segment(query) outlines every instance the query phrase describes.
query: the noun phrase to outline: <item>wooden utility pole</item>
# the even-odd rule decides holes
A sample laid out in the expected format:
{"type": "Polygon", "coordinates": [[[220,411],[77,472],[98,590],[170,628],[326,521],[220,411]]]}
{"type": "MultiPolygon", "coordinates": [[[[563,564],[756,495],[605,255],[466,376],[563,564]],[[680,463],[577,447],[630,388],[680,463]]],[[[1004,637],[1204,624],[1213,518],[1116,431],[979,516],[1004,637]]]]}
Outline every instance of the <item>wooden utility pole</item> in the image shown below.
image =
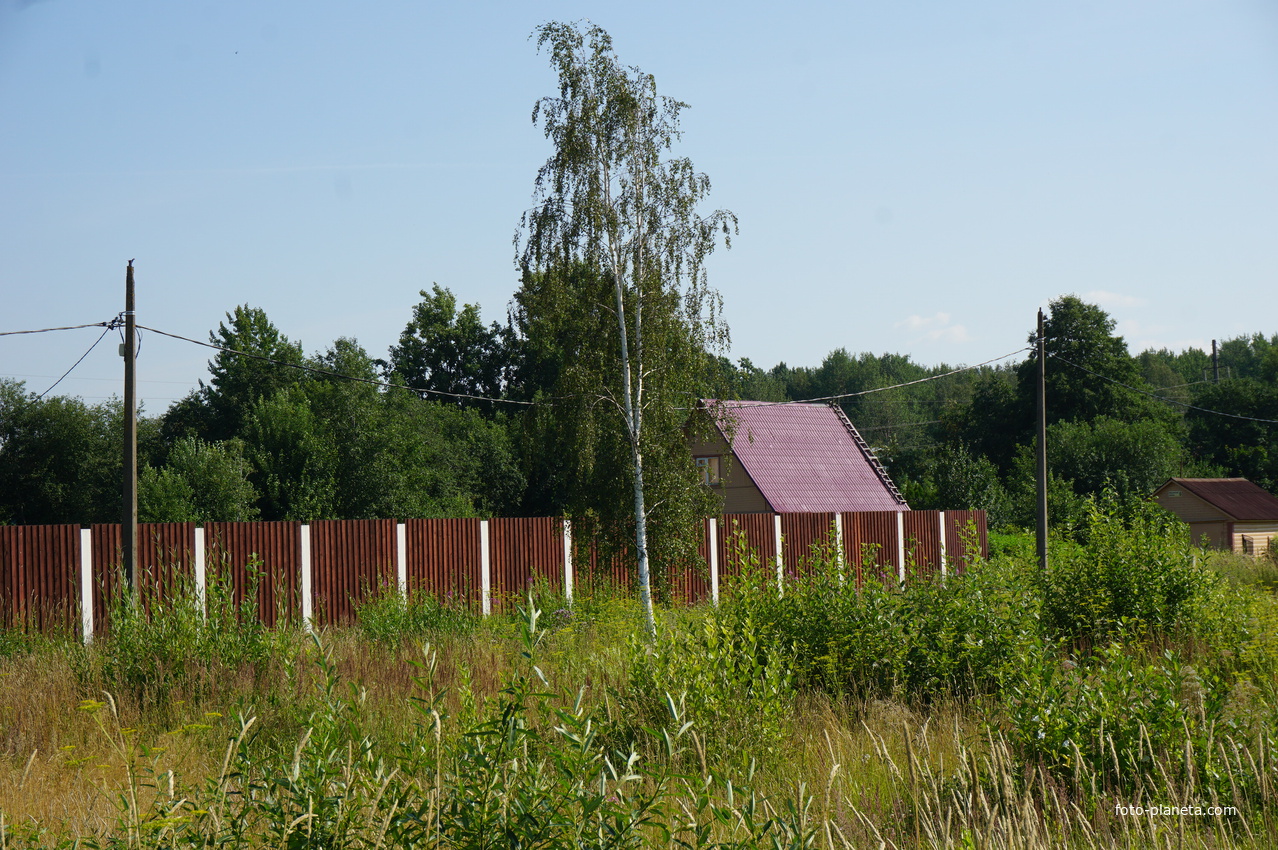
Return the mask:
{"type": "Polygon", "coordinates": [[[1047,530],[1048,516],[1047,493],[1046,416],[1044,316],[1040,308],[1037,318],[1037,357],[1038,365],[1037,388],[1037,534],[1037,551],[1040,569],[1045,571],[1048,565],[1047,550],[1047,530]]]}
{"type": "Polygon", "coordinates": [[[135,293],[133,267],[130,259],[126,273],[126,304],[124,314],[125,340],[121,348],[125,368],[124,385],[124,448],[123,463],[124,473],[122,539],[123,570],[130,600],[135,600],[137,595],[136,569],[138,546],[137,521],[137,494],[138,476],[137,453],[137,432],[135,312],[135,293]]]}
{"type": "Polygon", "coordinates": [[[1219,362],[1217,345],[1217,341],[1213,339],[1212,342],[1212,383],[1219,383],[1219,362]]]}

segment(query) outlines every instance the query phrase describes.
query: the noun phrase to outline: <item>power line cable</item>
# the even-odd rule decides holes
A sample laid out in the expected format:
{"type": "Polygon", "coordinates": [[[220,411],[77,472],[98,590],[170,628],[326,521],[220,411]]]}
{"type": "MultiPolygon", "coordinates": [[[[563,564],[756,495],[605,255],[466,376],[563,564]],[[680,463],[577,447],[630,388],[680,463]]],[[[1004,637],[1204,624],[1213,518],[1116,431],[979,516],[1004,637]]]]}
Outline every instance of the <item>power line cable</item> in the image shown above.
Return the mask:
{"type": "Polygon", "coordinates": [[[109,325],[104,328],[102,333],[82,356],[48,388],[37,396],[37,399],[42,399],[67,377],[98,345],[111,329],[109,325]]]}
{"type": "MultiPolygon", "coordinates": [[[[14,373],[0,373],[0,378],[27,379],[33,378],[40,379],[50,379],[56,376],[44,374],[14,373]]],[[[150,379],[137,379],[137,384],[168,384],[190,386],[190,381],[150,379]]],[[[76,381],[87,381],[119,383],[120,377],[107,378],[79,376],[76,381]]]]}
{"type": "Polygon", "coordinates": [[[1165,390],[1188,387],[1213,382],[1209,380],[1202,380],[1176,385],[1165,386],[1158,388],[1161,390],[1166,391],[1165,390]]]}
{"type": "Polygon", "coordinates": [[[95,322],[81,325],[14,331],[0,332],[0,336],[31,334],[78,329],[92,327],[108,327],[112,326],[112,322],[95,322]]]}
{"type": "Polygon", "coordinates": [[[1058,355],[1048,352],[1049,356],[1064,363],[1089,374],[1109,382],[1160,401],[1204,413],[1234,419],[1271,424],[1278,424],[1278,420],[1245,416],[1200,407],[1162,396],[1131,386],[1072,362],[1058,355]]]}
{"type": "Polygon", "coordinates": [[[1023,347],[1013,352],[972,365],[960,367],[953,370],[903,383],[860,391],[806,399],[790,400],[782,402],[764,402],[752,403],[725,401],[724,403],[731,406],[751,407],[775,406],[838,400],[845,398],[858,397],[881,392],[915,385],[974,370],[993,363],[1008,359],[1030,349],[1023,347]]]}
{"type": "Polygon", "coordinates": [[[263,355],[234,349],[190,338],[145,326],[137,325],[138,330],[144,330],[212,349],[255,359],[313,374],[386,388],[403,389],[419,393],[463,399],[509,404],[533,406],[539,403],[451,392],[391,383],[374,379],[362,378],[314,367],[282,361],[263,355]]]}
{"type": "Polygon", "coordinates": [[[945,420],[929,420],[923,421],[863,427],[856,429],[861,432],[868,432],[882,430],[888,430],[934,424],[939,424],[945,420]]]}

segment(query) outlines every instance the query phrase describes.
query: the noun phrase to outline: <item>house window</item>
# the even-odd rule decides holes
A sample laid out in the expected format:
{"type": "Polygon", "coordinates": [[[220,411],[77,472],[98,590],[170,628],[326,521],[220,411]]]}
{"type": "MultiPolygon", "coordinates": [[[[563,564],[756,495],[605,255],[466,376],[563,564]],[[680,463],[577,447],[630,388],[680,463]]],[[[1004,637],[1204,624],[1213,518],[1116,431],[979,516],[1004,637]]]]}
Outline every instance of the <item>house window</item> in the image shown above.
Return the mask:
{"type": "Polygon", "coordinates": [[[703,484],[712,485],[716,485],[720,484],[720,457],[716,456],[703,456],[694,458],[697,471],[703,484]]]}

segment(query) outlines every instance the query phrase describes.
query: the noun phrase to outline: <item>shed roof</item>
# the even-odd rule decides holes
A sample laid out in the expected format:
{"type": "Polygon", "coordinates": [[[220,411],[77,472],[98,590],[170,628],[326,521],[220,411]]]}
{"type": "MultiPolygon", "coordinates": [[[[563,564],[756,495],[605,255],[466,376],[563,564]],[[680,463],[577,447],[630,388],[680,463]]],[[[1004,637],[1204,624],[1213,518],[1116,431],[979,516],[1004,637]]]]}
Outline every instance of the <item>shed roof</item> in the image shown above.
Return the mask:
{"type": "Polygon", "coordinates": [[[703,401],[702,405],[716,409],[718,429],[731,444],[732,452],[776,513],[788,513],[893,510],[909,510],[884,469],[839,408],[822,404],[784,404],[742,401],[722,402],[703,401]]]}
{"type": "Polygon", "coordinates": [[[1237,521],[1257,521],[1278,520],[1278,498],[1245,478],[1222,478],[1206,479],[1172,478],[1155,492],[1159,494],[1173,484],[1193,494],[1237,521]]]}

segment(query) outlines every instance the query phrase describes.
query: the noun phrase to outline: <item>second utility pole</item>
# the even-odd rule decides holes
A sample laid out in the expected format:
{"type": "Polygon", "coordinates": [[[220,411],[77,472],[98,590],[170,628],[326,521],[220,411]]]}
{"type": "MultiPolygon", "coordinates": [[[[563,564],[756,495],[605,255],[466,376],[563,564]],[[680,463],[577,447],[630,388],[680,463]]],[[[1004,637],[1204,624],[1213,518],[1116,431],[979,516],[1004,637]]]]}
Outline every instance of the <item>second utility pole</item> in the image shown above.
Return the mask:
{"type": "Polygon", "coordinates": [[[1047,551],[1048,493],[1046,445],[1046,410],[1044,316],[1040,308],[1037,318],[1037,359],[1038,363],[1037,388],[1037,526],[1037,551],[1040,569],[1046,572],[1048,561],[1047,551]]]}
{"type": "Polygon", "coordinates": [[[121,529],[123,568],[129,602],[137,602],[137,553],[138,549],[137,508],[138,471],[137,464],[137,431],[135,315],[135,300],[133,267],[130,259],[126,274],[126,304],[124,314],[124,330],[125,340],[121,348],[125,366],[124,387],[124,465],[123,513],[121,529]]]}

